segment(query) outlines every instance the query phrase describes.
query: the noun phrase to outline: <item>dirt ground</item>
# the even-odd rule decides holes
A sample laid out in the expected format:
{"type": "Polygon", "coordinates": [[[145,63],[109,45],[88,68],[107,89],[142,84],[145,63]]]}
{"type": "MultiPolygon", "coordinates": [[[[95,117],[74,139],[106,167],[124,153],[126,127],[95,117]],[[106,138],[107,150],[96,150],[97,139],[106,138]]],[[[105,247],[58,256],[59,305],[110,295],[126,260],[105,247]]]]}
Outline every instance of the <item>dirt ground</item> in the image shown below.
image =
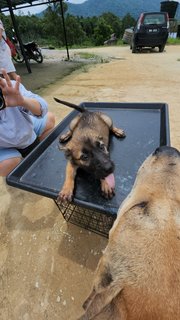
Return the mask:
{"type": "MultiPolygon", "coordinates": [[[[1,177],[0,182],[1,197],[0,218],[0,320],[75,320],[82,312],[82,304],[89,293],[95,269],[103,250],[107,243],[107,239],[94,233],[65,222],[53,200],[8,186],[1,177]]],[[[132,54],[128,47],[108,47],[93,49],[87,49],[79,50],[95,53],[103,57],[103,63],[90,66],[86,65],[67,76],[73,70],[77,68],[76,61],[64,62],[65,52],[52,51],[50,60],[48,50],[44,51],[46,58],[42,65],[32,64],[32,74],[28,74],[23,65],[17,67],[17,71],[21,74],[23,83],[30,89],[38,92],[48,101],[50,110],[55,113],[57,125],[71,110],[67,108],[58,106],[53,100],[53,96],[79,104],[84,101],[117,102],[166,102],[169,106],[171,145],[180,149],[180,110],[179,106],[180,98],[179,88],[180,80],[180,48],[176,46],[167,46],[165,52],[161,53],[144,51],[139,54],[132,54]]],[[[77,51],[69,51],[72,58],[77,51]]]]}

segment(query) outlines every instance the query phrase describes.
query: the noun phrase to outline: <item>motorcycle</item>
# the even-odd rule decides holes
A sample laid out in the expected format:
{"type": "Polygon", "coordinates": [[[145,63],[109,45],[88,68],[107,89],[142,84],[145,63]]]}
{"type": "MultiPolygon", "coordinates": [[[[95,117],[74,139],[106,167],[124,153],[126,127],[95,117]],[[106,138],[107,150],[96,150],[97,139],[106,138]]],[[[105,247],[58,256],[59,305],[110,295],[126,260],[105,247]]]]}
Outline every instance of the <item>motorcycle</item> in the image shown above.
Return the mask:
{"type": "MultiPolygon", "coordinates": [[[[43,61],[43,56],[41,52],[41,50],[38,45],[35,41],[32,41],[25,44],[23,42],[23,46],[25,54],[28,60],[32,59],[36,61],[38,63],[42,63],[43,61]]],[[[16,54],[13,54],[12,56],[13,60],[19,63],[21,63],[25,60],[23,55],[21,49],[19,42],[16,36],[14,35],[11,40],[14,45],[16,49],[16,54]]]]}

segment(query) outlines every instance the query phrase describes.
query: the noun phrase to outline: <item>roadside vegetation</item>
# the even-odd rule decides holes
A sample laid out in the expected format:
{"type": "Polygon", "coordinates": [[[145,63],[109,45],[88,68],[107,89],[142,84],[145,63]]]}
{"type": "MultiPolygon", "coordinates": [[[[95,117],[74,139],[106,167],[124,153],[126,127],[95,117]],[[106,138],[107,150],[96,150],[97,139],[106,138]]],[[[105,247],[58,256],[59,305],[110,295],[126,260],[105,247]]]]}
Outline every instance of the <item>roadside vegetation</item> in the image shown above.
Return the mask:
{"type": "MultiPolygon", "coordinates": [[[[136,21],[129,13],[121,19],[112,13],[108,12],[96,17],[80,17],[67,14],[67,3],[63,2],[63,9],[66,32],[67,43],[70,48],[84,48],[98,46],[102,46],[106,40],[110,38],[111,34],[115,33],[117,40],[117,45],[124,45],[122,39],[125,29],[134,26],[136,21]]],[[[23,15],[20,11],[20,14],[15,16],[18,28],[23,42],[26,42],[34,40],[42,47],[47,47],[51,49],[56,48],[64,49],[66,44],[65,40],[62,17],[60,5],[58,2],[51,5],[50,3],[43,16],[29,15],[23,15]]],[[[0,19],[2,19],[6,29],[7,34],[9,38],[13,37],[11,16],[6,16],[1,13],[0,15],[0,19]]],[[[178,38],[174,39],[168,38],[168,44],[180,44],[180,39],[178,38]]]]}
{"type": "MultiPolygon", "coordinates": [[[[117,39],[121,40],[125,29],[135,24],[135,19],[129,14],[121,19],[117,16],[109,12],[97,17],[86,17],[88,18],[74,16],[67,14],[67,4],[63,2],[64,14],[64,19],[65,23],[68,46],[72,48],[77,47],[81,48],[99,46],[103,45],[106,40],[110,38],[111,34],[115,33],[117,39]]],[[[47,46],[51,48],[61,48],[65,47],[65,41],[60,3],[49,4],[49,6],[42,18],[35,15],[16,15],[15,17],[20,34],[24,43],[33,40],[37,41],[40,46],[47,46]]],[[[0,19],[2,19],[5,26],[8,37],[12,38],[12,22],[10,16],[6,16],[1,13],[0,15],[0,19]]]]}
{"type": "Polygon", "coordinates": [[[167,44],[174,45],[180,45],[180,38],[168,38],[167,44]]]}

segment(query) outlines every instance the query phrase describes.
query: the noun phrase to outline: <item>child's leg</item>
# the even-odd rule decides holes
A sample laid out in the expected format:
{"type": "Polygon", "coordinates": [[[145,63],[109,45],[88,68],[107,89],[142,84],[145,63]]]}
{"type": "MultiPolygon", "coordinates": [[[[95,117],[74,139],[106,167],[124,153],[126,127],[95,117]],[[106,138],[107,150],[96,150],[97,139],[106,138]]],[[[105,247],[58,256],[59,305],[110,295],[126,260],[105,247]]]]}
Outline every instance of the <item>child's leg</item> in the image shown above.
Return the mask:
{"type": "Polygon", "coordinates": [[[21,155],[16,149],[10,148],[11,149],[0,148],[0,176],[6,177],[4,176],[6,176],[20,163],[22,159],[21,155]]]}
{"type": "Polygon", "coordinates": [[[55,117],[53,113],[49,112],[42,118],[40,118],[33,116],[31,116],[34,126],[34,130],[37,136],[39,137],[40,141],[44,139],[53,129],[55,125],[55,117]]]}

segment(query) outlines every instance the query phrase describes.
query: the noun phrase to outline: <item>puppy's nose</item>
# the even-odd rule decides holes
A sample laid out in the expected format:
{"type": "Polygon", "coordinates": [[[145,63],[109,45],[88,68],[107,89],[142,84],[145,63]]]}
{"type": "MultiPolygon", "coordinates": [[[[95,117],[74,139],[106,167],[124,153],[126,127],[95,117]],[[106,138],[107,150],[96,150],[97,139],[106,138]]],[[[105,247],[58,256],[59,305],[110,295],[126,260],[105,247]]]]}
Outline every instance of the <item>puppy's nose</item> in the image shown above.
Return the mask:
{"type": "Polygon", "coordinates": [[[160,146],[162,147],[158,147],[153,154],[153,156],[163,154],[161,155],[171,156],[169,157],[174,156],[180,156],[180,152],[175,148],[168,146],[160,146]]]}
{"type": "Polygon", "coordinates": [[[114,170],[114,163],[112,161],[108,161],[104,163],[104,170],[108,173],[112,173],[114,170]]]}

